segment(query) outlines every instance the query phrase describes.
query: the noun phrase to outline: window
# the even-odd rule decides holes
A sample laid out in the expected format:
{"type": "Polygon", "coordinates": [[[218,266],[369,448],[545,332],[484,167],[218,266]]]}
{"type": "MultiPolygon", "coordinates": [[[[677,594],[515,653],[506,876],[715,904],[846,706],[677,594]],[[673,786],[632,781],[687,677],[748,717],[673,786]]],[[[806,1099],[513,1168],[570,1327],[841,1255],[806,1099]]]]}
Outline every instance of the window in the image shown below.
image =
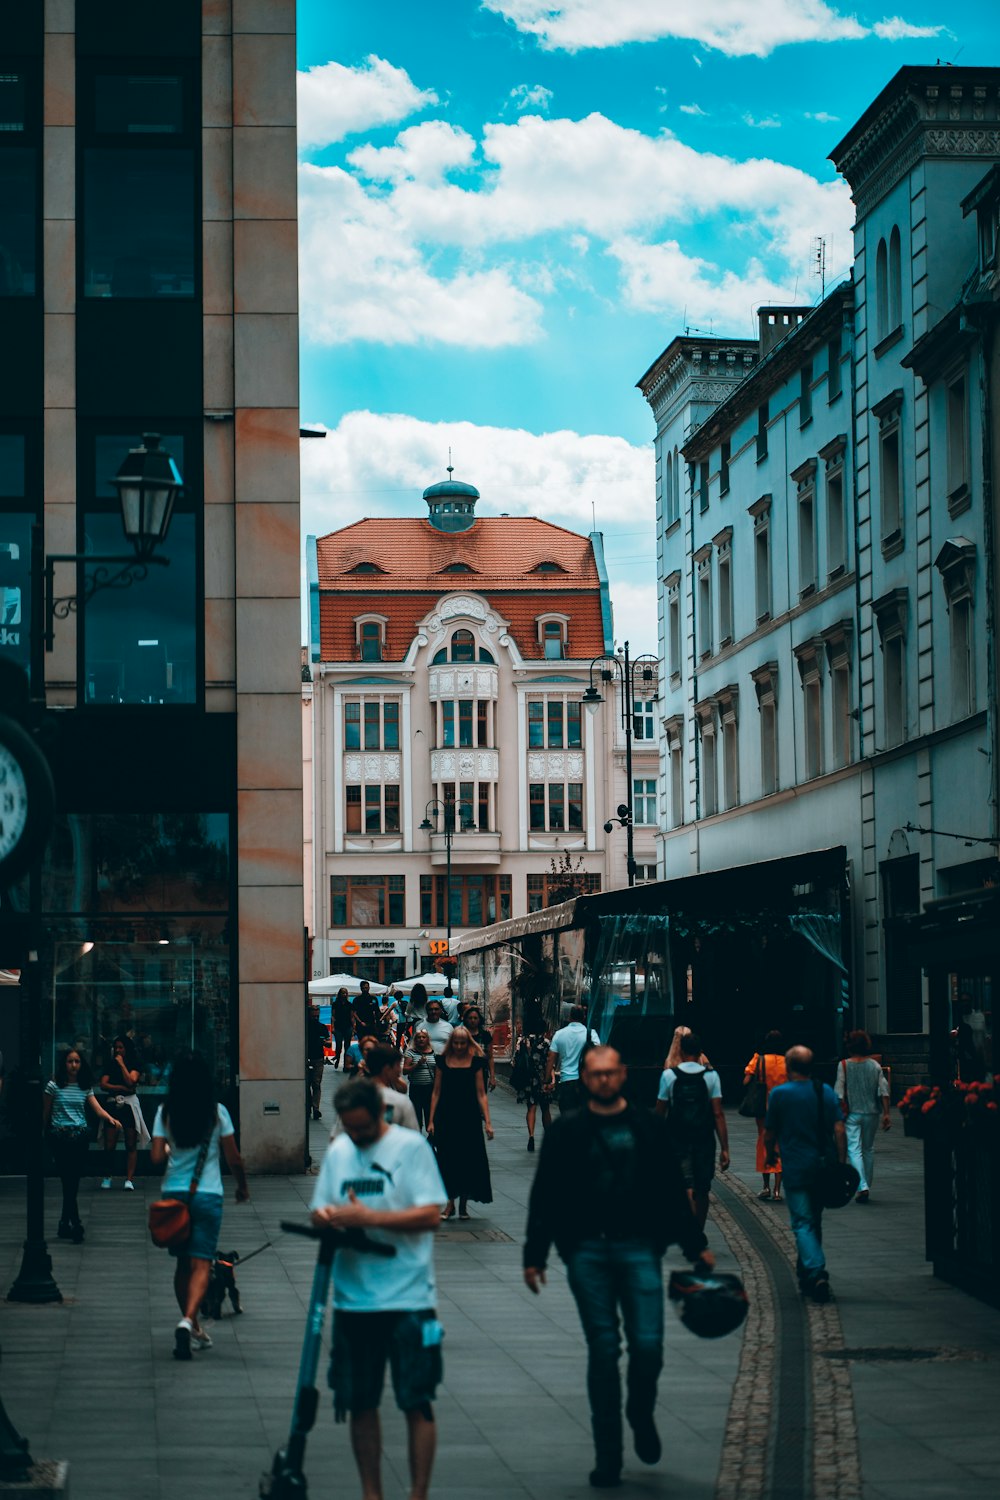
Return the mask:
{"type": "Polygon", "coordinates": [[[331,900],[330,926],[335,927],[368,927],[405,926],[405,875],[335,875],[330,878],[331,900]]]}
{"type": "Polygon", "coordinates": [[[87,78],[85,66],[80,68],[83,209],[81,258],[84,296],[107,298],[192,298],[197,295],[199,159],[199,112],[196,105],[194,71],[166,75],[161,72],[111,71],[109,63],[100,64],[102,71],[87,78]]]}
{"type": "Polygon", "coordinates": [[[528,728],[528,748],[579,748],[582,741],[581,701],[560,696],[556,698],[527,700],[528,728]]]}
{"type": "Polygon", "coordinates": [[[820,776],[824,769],[823,744],[823,718],[821,656],[823,641],[819,638],[812,638],[794,649],[798,664],[803,697],[804,778],[810,779],[820,776]]]}
{"type": "Polygon", "coordinates": [[[352,567],[349,571],[356,574],[378,574],[385,571],[372,561],[363,561],[352,567]]]}
{"type": "Polygon", "coordinates": [[[512,884],[510,875],[453,875],[449,893],[447,877],[442,875],[420,875],[420,920],[422,925],[444,927],[448,925],[449,913],[446,909],[446,898],[452,925],[475,927],[509,919],[512,913],[512,884]]]}
{"type": "Polygon", "coordinates": [[[727,528],[713,539],[718,552],[718,580],[720,648],[732,643],[734,634],[733,617],[733,593],[731,548],[732,528],[727,528]]]}
{"type": "Polygon", "coordinates": [[[711,560],[712,550],[710,544],[696,552],[693,559],[697,569],[697,636],[699,657],[703,659],[712,655],[713,647],[712,586],[711,560]]]}
{"type": "Polygon", "coordinates": [[[757,413],[756,458],[758,463],[766,458],[768,450],[768,440],[767,431],[769,416],[769,406],[767,401],[758,406],[757,413]]]}
{"type": "Polygon", "coordinates": [[[827,575],[831,582],[841,576],[847,569],[847,521],[844,486],[846,438],[839,437],[821,450],[820,456],[825,463],[825,488],[827,575]]]}
{"type": "Polygon", "coordinates": [[[773,660],[752,673],[758,705],[759,716],[761,782],[761,793],[765,796],[775,793],[779,785],[777,697],[777,685],[778,663],[773,660]]]}
{"type": "Polygon", "coordinates": [[[360,785],[353,784],[345,786],[345,832],[350,833],[362,833],[362,789],[360,785]]]}
{"type": "Polygon", "coordinates": [[[678,715],[665,722],[664,729],[667,743],[670,783],[670,797],[669,818],[671,827],[678,827],[685,821],[684,812],[683,747],[683,717],[678,715]]]}
{"type": "Polygon", "coordinates": [[[706,460],[699,464],[699,505],[702,512],[706,511],[709,506],[709,464],[706,460]]]}
{"type": "Polygon", "coordinates": [[[668,668],[672,685],[676,686],[680,682],[682,671],[682,651],[680,597],[680,572],[674,572],[665,581],[667,592],[668,626],[667,630],[668,668]]]}
{"type": "Polygon", "coordinates": [[[850,620],[843,620],[823,632],[831,680],[831,737],[833,764],[837,769],[846,766],[853,760],[854,714],[852,695],[852,671],[851,656],[852,626],[850,620]]]}
{"type": "Polygon", "coordinates": [[[880,867],[882,885],[885,970],[886,1020],[889,1032],[924,1032],[922,975],[919,959],[916,955],[906,919],[920,912],[919,856],[913,855],[883,862],[880,867]]]}
{"type": "Polygon", "coordinates": [[[17,64],[0,67],[0,298],[33,297],[37,291],[38,225],[38,145],[41,137],[36,76],[32,68],[17,64]]]}
{"type": "Polygon", "coordinates": [[[569,899],[576,895],[598,893],[601,889],[601,875],[592,873],[580,872],[567,877],[547,873],[527,875],[527,909],[529,913],[539,911],[569,899]]]}
{"type": "Polygon", "coordinates": [[[812,419],[812,395],[813,365],[811,360],[803,364],[800,369],[799,390],[799,427],[805,427],[812,419]]]}
{"type": "Polygon", "coordinates": [[[347,701],[344,706],[344,741],[346,750],[357,750],[361,749],[360,733],[361,704],[357,701],[347,701]]]}
{"type": "MultiPolygon", "coordinates": [[[[432,665],[442,664],[449,661],[463,663],[476,661],[476,654],[474,636],[467,630],[460,630],[455,632],[448,646],[442,648],[435,653],[432,659],[432,665]]],[[[478,659],[481,664],[495,664],[495,659],[489,651],[481,647],[478,651],[478,659]]]]}
{"type": "Polygon", "coordinates": [[[901,264],[901,242],[899,228],[894,226],[890,234],[888,257],[888,311],[889,331],[895,331],[902,323],[902,287],[901,264]]]}
{"type": "Polygon", "coordinates": [[[714,816],[718,810],[718,787],[716,730],[714,706],[710,703],[697,704],[695,710],[697,716],[701,747],[700,792],[701,817],[714,816]]]}
{"type": "Polygon", "coordinates": [[[363,746],[364,750],[399,750],[399,701],[368,698],[364,700],[347,700],[344,704],[344,751],[356,751],[362,748],[362,723],[364,727],[363,746]]]}
{"type": "Polygon", "coordinates": [[[748,509],[754,523],[754,565],[756,622],[760,624],[769,619],[771,614],[771,576],[769,519],[771,496],[764,496],[748,509]]]}
{"type": "Polygon", "coordinates": [[[730,474],[731,442],[729,438],[722,440],[720,455],[720,496],[724,496],[730,492],[730,474]]]}
{"type": "Polygon", "coordinates": [[[655,698],[651,700],[633,699],[633,735],[636,740],[651,742],[655,739],[655,710],[656,702],[655,698]]]}
{"type": "Polygon", "coordinates": [[[358,624],[358,640],[361,660],[368,661],[377,661],[382,660],[383,648],[383,624],[378,621],[363,621],[358,624]]]}
{"type": "Polygon", "coordinates": [[[947,447],[947,491],[949,514],[956,515],[969,504],[969,434],[967,388],[966,376],[963,371],[947,382],[946,391],[947,415],[946,439],[947,447]]]}
{"type": "Polygon", "coordinates": [[[975,712],[973,595],[976,557],[975,545],[964,540],[946,542],[935,561],[945,588],[949,618],[949,655],[950,717],[954,722],[975,712]]]}
{"type": "Polygon", "coordinates": [[[882,653],[883,722],[884,745],[876,748],[888,748],[902,742],[906,737],[906,710],[905,655],[907,608],[907,593],[905,589],[894,589],[872,604],[880,636],[882,653]]]}
{"type": "Polygon", "coordinates": [[[453,700],[442,700],[440,705],[442,726],[439,741],[441,748],[453,748],[456,742],[455,737],[455,704],[453,700]]]}
{"type": "Polygon", "coordinates": [[[827,376],[828,402],[832,402],[838,398],[842,392],[841,337],[837,335],[827,343],[827,376]]]}
{"type": "Polygon", "coordinates": [[[461,562],[453,562],[439,571],[450,573],[470,573],[474,570],[468,564],[461,562]]]}
{"type": "Polygon", "coordinates": [[[722,737],[724,806],[728,809],[738,805],[740,793],[738,729],[738,689],[734,684],[720,691],[717,699],[718,715],[722,737]]]}
{"type": "Polygon", "coordinates": [[[364,703],[364,749],[369,750],[379,750],[381,737],[380,731],[381,723],[380,706],[377,700],[373,701],[369,700],[364,703]]]}
{"type": "Polygon", "coordinates": [[[541,621],[541,641],[544,658],[549,659],[562,659],[565,655],[564,626],[562,622],[553,620],[541,621]]]}
{"type": "Polygon", "coordinates": [[[398,833],[400,829],[400,789],[398,784],[371,783],[366,785],[350,784],[345,786],[345,833],[379,835],[385,833],[398,833]]]}
{"type": "Polygon", "coordinates": [[[797,486],[798,585],[800,598],[804,598],[816,591],[817,583],[817,560],[816,495],[815,478],[817,465],[814,459],[792,472],[791,477],[797,486]]]}
{"type": "Polygon", "coordinates": [[[583,783],[548,782],[529,784],[529,826],[532,830],[556,832],[583,828],[583,783]]]}
{"type": "Polygon", "coordinates": [[[876,339],[878,343],[885,338],[890,330],[889,316],[888,269],[888,253],[886,243],[883,238],[879,243],[876,256],[876,339]]]}
{"type": "Polygon", "coordinates": [[[881,538],[883,554],[890,557],[903,549],[903,512],[900,446],[900,416],[902,392],[896,391],[872,408],[879,425],[879,483],[881,538]]]}
{"type": "Polygon", "coordinates": [[[664,526],[668,529],[680,519],[680,503],[678,473],[675,452],[668,451],[665,456],[661,457],[661,482],[664,498],[664,526]]]}
{"type": "Polygon", "coordinates": [[[638,778],[633,780],[633,815],[635,825],[653,826],[657,825],[657,796],[655,779],[638,778]]]}

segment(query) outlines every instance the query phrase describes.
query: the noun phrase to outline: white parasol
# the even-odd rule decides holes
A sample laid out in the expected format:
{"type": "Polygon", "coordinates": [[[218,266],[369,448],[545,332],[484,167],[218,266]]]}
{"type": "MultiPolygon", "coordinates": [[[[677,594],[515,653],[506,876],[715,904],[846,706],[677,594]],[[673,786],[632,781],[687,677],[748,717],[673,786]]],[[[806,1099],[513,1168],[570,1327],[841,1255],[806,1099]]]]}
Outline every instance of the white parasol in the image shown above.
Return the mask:
{"type": "MultiPolygon", "coordinates": [[[[342,989],[346,990],[349,996],[358,996],[361,992],[361,980],[354,975],[341,973],[309,981],[308,990],[310,997],[335,996],[342,989]]],[[[369,981],[371,995],[380,995],[386,993],[388,987],[373,981],[369,981]]]]}

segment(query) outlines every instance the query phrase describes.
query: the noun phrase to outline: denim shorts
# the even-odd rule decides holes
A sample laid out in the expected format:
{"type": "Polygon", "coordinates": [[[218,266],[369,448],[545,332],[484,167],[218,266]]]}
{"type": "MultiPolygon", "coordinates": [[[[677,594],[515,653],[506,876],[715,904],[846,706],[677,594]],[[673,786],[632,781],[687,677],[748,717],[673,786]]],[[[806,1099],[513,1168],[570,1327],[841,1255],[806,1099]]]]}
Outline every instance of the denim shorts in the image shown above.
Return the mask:
{"type": "Polygon", "coordinates": [[[350,1312],[335,1310],[328,1382],[334,1394],[335,1420],[379,1408],[382,1395],[386,1365],[388,1361],[397,1405],[402,1412],[421,1410],[426,1418],[432,1419],[431,1405],[443,1373],[441,1342],[424,1344],[424,1325],[437,1323],[434,1310],[374,1312],[350,1312]]]}
{"type": "Polygon", "coordinates": [[[223,1212],[223,1195],[197,1192],[192,1199],[187,1191],[165,1194],[188,1204],[191,1221],[191,1236],[184,1246],[169,1249],[169,1254],[175,1257],[184,1256],[212,1260],[216,1254],[223,1212]]]}

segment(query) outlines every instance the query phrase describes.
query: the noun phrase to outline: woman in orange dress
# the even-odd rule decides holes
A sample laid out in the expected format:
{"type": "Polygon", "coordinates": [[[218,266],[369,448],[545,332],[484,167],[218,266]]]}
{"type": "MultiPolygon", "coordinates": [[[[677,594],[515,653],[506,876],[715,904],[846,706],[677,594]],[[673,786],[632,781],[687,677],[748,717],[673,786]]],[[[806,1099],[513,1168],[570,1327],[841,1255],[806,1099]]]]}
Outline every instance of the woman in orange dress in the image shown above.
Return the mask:
{"type": "MultiPolygon", "coordinates": [[[[787,1081],[784,1043],[780,1031],[770,1031],[766,1036],[760,1053],[755,1053],[748,1063],[744,1075],[743,1083],[746,1088],[757,1075],[762,1063],[765,1088],[768,1097],[772,1088],[787,1081]]],[[[762,1174],[763,1187],[757,1198],[763,1201],[781,1201],[781,1169],[780,1158],[776,1163],[776,1169],[768,1169],[764,1141],[764,1117],[759,1117],[756,1122],[757,1128],[756,1170],[762,1174]],[[771,1174],[774,1170],[774,1190],[771,1189],[771,1174]]]]}

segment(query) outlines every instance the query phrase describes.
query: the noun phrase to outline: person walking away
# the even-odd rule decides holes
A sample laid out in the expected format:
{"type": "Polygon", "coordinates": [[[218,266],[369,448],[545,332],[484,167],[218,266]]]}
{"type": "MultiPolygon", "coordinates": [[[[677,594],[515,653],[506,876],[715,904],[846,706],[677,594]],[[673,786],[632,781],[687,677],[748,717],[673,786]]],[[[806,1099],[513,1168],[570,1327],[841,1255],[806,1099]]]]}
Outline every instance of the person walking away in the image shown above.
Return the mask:
{"type": "Polygon", "coordinates": [[[406,1025],[412,1028],[416,1025],[422,1025],[427,1020],[427,1008],[428,998],[425,986],[419,982],[415,982],[412,987],[404,1011],[404,1020],[406,1025]]]}
{"type": "MultiPolygon", "coordinates": [[[[681,1024],[674,1031],[668,1053],[663,1065],[664,1070],[677,1067],[682,1059],[681,1043],[684,1037],[691,1035],[691,1028],[681,1024]]],[[[703,1068],[710,1069],[712,1065],[706,1054],[703,1053],[696,1059],[703,1068]]]]}
{"type": "Polygon", "coordinates": [[[785,1195],[797,1251],[797,1274],[801,1291],[818,1303],[829,1301],[830,1284],[822,1244],[822,1203],[815,1186],[816,1176],[824,1160],[835,1152],[841,1164],[846,1161],[846,1133],[838,1101],[831,1087],[813,1082],[813,1054],[806,1046],[793,1046],[786,1054],[788,1081],[771,1091],[765,1125],[765,1142],[768,1163],[773,1167],[780,1147],[785,1195]]]}
{"type": "Polygon", "coordinates": [[[342,987],[338,992],[333,1003],[332,1014],[334,1045],[333,1065],[335,1069],[341,1064],[341,1060],[350,1044],[353,1033],[353,1005],[346,989],[342,987]]]}
{"type": "Polygon", "coordinates": [[[597,1032],[586,1027],[587,1013],[585,1006],[576,1005],[571,1008],[569,1022],[552,1036],[546,1061],[546,1092],[552,1093],[555,1088],[554,1074],[557,1061],[560,1069],[560,1080],[556,1094],[560,1112],[579,1108],[582,1103],[580,1084],[580,1061],[588,1046],[600,1044],[597,1032]]]}
{"type": "MultiPolygon", "coordinates": [[[[100,1081],[100,1086],[104,1094],[100,1105],[120,1124],[126,1151],[126,1175],[122,1188],[133,1192],[138,1149],[149,1144],[150,1137],[137,1096],[137,1087],[141,1076],[131,1039],[117,1035],[112,1042],[112,1056],[100,1081]]],[[[117,1141],[117,1133],[106,1125],[104,1143],[106,1152],[114,1153],[117,1141]]],[[[101,1188],[108,1191],[112,1186],[112,1174],[102,1178],[101,1188]]]]}
{"type": "Polygon", "coordinates": [[[435,1060],[430,1039],[424,1026],[418,1026],[403,1057],[403,1073],[409,1088],[409,1097],[415,1111],[419,1129],[425,1128],[428,1122],[435,1075],[435,1060]]]}
{"type": "Polygon", "coordinates": [[[854,1200],[863,1205],[869,1202],[873,1176],[875,1136],[879,1121],[883,1130],[891,1129],[889,1086],[881,1065],[871,1055],[871,1038],[865,1030],[854,1030],[848,1037],[848,1057],[839,1062],[835,1082],[835,1092],[844,1110],[848,1160],[858,1172],[861,1183],[854,1200]]]}
{"type": "MultiPolygon", "coordinates": [[[[401,1073],[402,1058],[397,1050],[388,1046],[376,1045],[369,1050],[365,1062],[365,1075],[379,1088],[383,1101],[383,1115],[386,1123],[417,1131],[419,1126],[415,1109],[402,1084],[401,1073]]],[[[331,1141],[343,1130],[342,1122],[338,1114],[331,1131],[331,1141]]]]}
{"type": "Polygon", "coordinates": [[[484,1125],[487,1140],[493,1140],[488,1099],[484,1082],[484,1061],[481,1050],[473,1043],[467,1028],[455,1027],[437,1063],[427,1131],[428,1139],[432,1141],[447,1193],[447,1203],[441,1218],[448,1219],[455,1214],[455,1198],[459,1201],[459,1219],[468,1220],[468,1201],[493,1202],[489,1166],[483,1134],[484,1125]]]}
{"type": "MultiPolygon", "coordinates": [[[[765,1036],[762,1047],[749,1061],[744,1072],[743,1087],[747,1088],[755,1078],[760,1077],[765,1087],[765,1114],[767,1100],[773,1087],[787,1081],[783,1039],[780,1031],[772,1030],[765,1036]]],[[[764,1114],[756,1118],[757,1131],[756,1170],[762,1177],[762,1188],[757,1197],[762,1201],[772,1200],[771,1181],[772,1174],[767,1166],[764,1139],[764,1114]]],[[[773,1201],[781,1202],[781,1165],[779,1157],[773,1172],[774,1180],[773,1201]]]]}
{"type": "Polygon", "coordinates": [[[465,1009],[462,1016],[462,1023],[469,1032],[474,1044],[482,1049],[485,1066],[484,1081],[488,1090],[492,1092],[496,1087],[493,1035],[486,1027],[482,1012],[478,1005],[470,1004],[465,1009]]]}
{"type": "Polygon", "coordinates": [[[307,1021],[307,1056],[310,1084],[310,1101],[313,1121],[323,1118],[320,1109],[325,1062],[325,1047],[329,1039],[328,1028],[321,1023],[318,1005],[311,1005],[307,1021]]]}
{"type": "Polygon", "coordinates": [[[663,1361],[664,1324],[662,1258],[668,1245],[676,1240],[692,1263],[715,1266],[704,1234],[692,1214],[665,1120],[629,1104],[623,1094],[627,1072],[616,1050],[599,1045],[585,1055],[581,1077],[585,1106],[560,1116],[544,1137],[530,1199],[523,1263],[525,1284],[535,1294],[545,1282],[548,1253],[553,1242],[565,1264],[588,1346],[587,1382],[596,1459],[589,1481],[596,1488],[616,1487],[621,1481],[623,1438],[619,1360],[619,1313],[624,1325],[628,1354],[625,1414],[633,1432],[636,1453],[645,1464],[656,1464],[662,1452],[654,1418],[657,1384],[663,1361]]]}
{"type": "Polygon", "coordinates": [[[365,1500],[383,1500],[379,1406],[387,1361],[397,1404],[407,1421],[411,1500],[427,1500],[436,1444],[433,1401],[442,1376],[441,1327],[437,1319],[432,1242],[446,1194],[432,1150],[418,1133],[385,1123],[381,1093],[371,1081],[360,1079],[342,1084],[333,1100],[344,1131],[330,1144],[318,1177],[311,1205],[313,1222],[321,1227],[362,1229],[370,1238],[394,1245],[397,1254],[390,1260],[345,1248],[337,1252],[333,1295],[334,1317],[329,1379],[337,1422],[350,1415],[351,1442],[365,1500]]]}
{"type": "Polygon", "coordinates": [[[223,1208],[223,1187],[219,1161],[220,1145],[236,1182],[236,1204],[248,1203],[250,1195],[242,1158],[237,1147],[232,1120],[225,1106],[216,1102],[213,1079],[205,1058],[189,1050],[178,1055],[172,1064],[167,1097],[156,1113],[150,1156],[153,1166],[166,1169],[162,1195],[186,1201],[191,1219],[191,1235],[185,1246],[168,1251],[175,1258],[174,1291],[182,1316],[175,1329],[174,1358],[185,1361],[192,1358],[192,1347],[203,1350],[211,1347],[212,1340],[198,1321],[217,1248],[223,1208]],[[191,1192],[192,1181],[196,1179],[195,1192],[191,1192]],[[197,1176],[198,1161],[203,1167],[197,1176]]]}
{"type": "Polygon", "coordinates": [[[512,1062],[511,1082],[515,1085],[518,1103],[526,1104],[527,1149],[529,1153],[535,1151],[535,1126],[538,1111],[540,1107],[543,1131],[547,1131],[552,1122],[550,1105],[551,1093],[546,1091],[546,1062],[550,1044],[544,1028],[544,1022],[539,1015],[540,1030],[523,1034],[519,1037],[512,1062]]]}
{"type": "Polygon", "coordinates": [[[43,1122],[62,1187],[62,1209],[57,1232],[59,1239],[69,1239],[78,1244],[83,1243],[84,1231],[79,1215],[78,1202],[79,1183],[85,1172],[89,1150],[89,1129],[87,1109],[104,1122],[109,1133],[122,1130],[121,1123],[98,1103],[92,1084],[90,1070],[81,1052],[71,1047],[58,1057],[53,1076],[46,1084],[42,1100],[43,1122]]]}
{"type": "Polygon", "coordinates": [[[719,1146],[719,1169],[725,1173],[730,1163],[727,1122],[724,1115],[719,1075],[713,1070],[705,1067],[697,1060],[702,1054],[701,1041],[692,1032],[680,1037],[681,1059],[676,1068],[665,1068],[659,1084],[656,1113],[667,1116],[669,1132],[699,1227],[704,1228],[708,1212],[710,1187],[715,1174],[717,1137],[719,1146]]]}
{"type": "Polygon", "coordinates": [[[428,1000],[426,1007],[427,1018],[423,1025],[429,1037],[435,1057],[440,1057],[455,1027],[446,1019],[441,1001],[437,999],[428,1000]]]}

